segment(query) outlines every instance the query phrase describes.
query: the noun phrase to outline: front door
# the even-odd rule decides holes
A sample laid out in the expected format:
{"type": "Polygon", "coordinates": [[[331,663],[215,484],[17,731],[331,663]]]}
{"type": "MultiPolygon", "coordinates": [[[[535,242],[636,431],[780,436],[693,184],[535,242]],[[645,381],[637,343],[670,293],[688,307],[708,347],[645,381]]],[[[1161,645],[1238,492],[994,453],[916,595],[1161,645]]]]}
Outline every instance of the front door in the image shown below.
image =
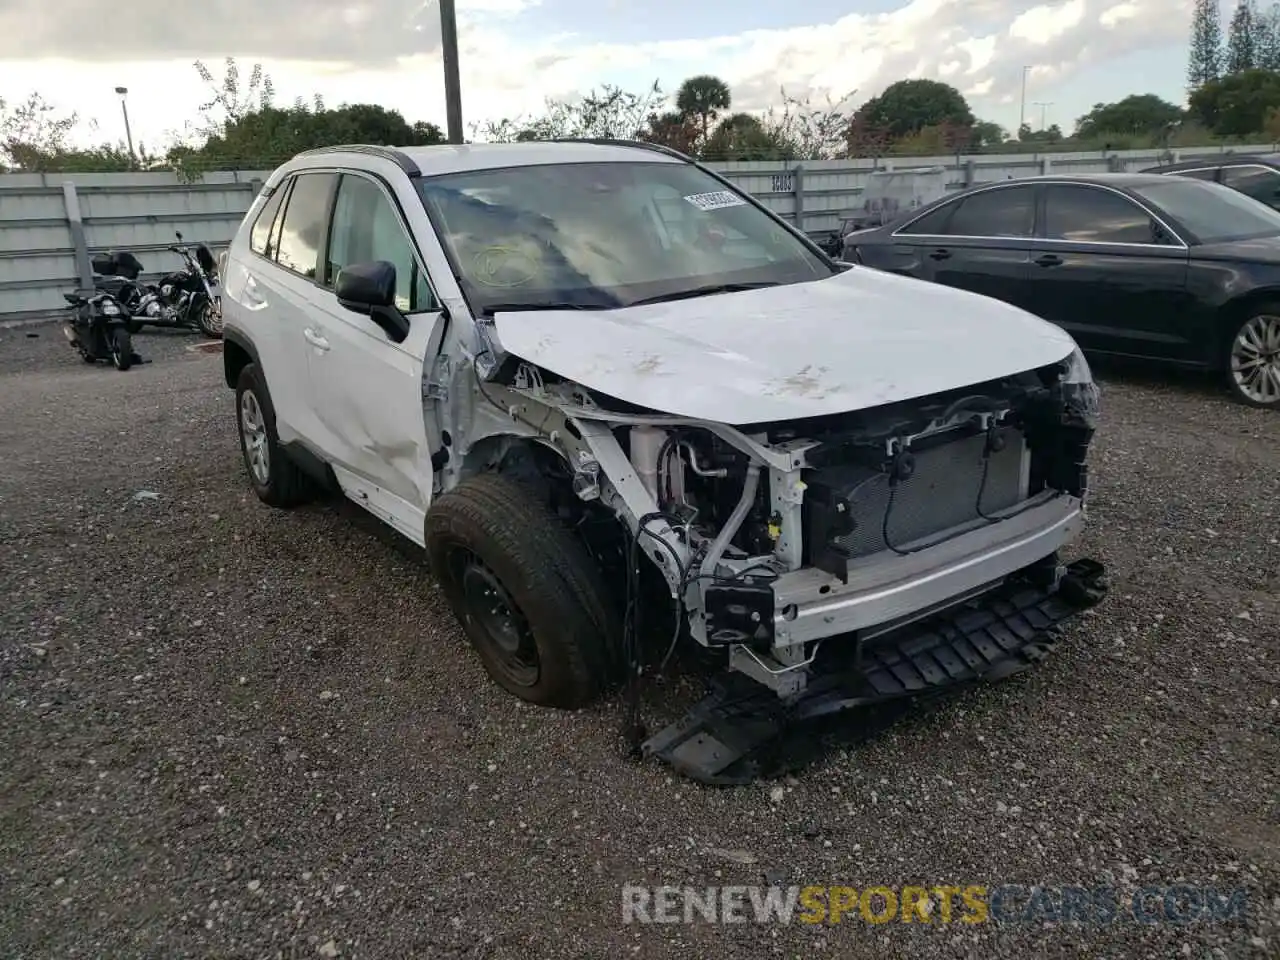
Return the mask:
{"type": "Polygon", "coordinates": [[[432,498],[433,472],[431,458],[440,445],[434,405],[424,398],[424,365],[438,354],[446,323],[403,219],[385,186],[369,175],[343,172],[336,196],[322,282],[327,291],[320,296],[306,334],[310,361],[312,403],[320,420],[326,456],[346,494],[420,545],[425,514],[432,498]],[[345,265],[389,261],[397,270],[397,306],[410,319],[410,335],[401,343],[394,343],[370,317],[342,308],[332,292],[338,273],[345,265]]]}
{"type": "Polygon", "coordinates": [[[1034,312],[1068,330],[1085,349],[1124,355],[1168,359],[1194,359],[1195,345],[1192,335],[1192,301],[1187,289],[1188,250],[1181,240],[1128,196],[1116,190],[1090,184],[1049,184],[1044,188],[1037,248],[1032,257],[1030,286],[1034,293],[1034,312]]]}

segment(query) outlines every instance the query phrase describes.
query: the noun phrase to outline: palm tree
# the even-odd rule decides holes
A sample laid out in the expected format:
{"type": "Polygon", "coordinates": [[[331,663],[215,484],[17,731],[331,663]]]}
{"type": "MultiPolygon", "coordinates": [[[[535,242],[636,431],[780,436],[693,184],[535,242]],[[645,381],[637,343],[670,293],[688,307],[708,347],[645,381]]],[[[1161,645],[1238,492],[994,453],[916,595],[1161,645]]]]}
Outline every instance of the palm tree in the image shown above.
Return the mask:
{"type": "Polygon", "coordinates": [[[683,82],[677,94],[676,105],[679,112],[688,117],[695,117],[699,119],[704,142],[709,138],[711,122],[721,110],[727,110],[731,103],[731,95],[727,84],[715,76],[707,75],[699,75],[687,79],[683,82]]]}

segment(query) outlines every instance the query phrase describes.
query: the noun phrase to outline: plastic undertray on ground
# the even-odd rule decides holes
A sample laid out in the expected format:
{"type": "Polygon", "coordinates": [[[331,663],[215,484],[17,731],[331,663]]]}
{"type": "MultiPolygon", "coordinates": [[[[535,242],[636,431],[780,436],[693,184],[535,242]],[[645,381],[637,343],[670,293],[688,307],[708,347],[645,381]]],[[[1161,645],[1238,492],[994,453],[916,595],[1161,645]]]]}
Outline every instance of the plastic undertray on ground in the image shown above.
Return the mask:
{"type": "Polygon", "coordinates": [[[975,601],[867,641],[856,666],[811,677],[808,688],[788,701],[740,673],[726,672],[713,678],[711,692],[682,718],[647,740],[640,749],[644,756],[658,758],[693,780],[716,785],[738,785],[800,768],[820,752],[817,721],[857,710],[866,733],[897,717],[914,705],[975,683],[1000,680],[1040,662],[1055,647],[1060,625],[1099,601],[1105,593],[1105,570],[1098,562],[1084,558],[1071,564],[1056,588],[1012,580],[975,601]]]}

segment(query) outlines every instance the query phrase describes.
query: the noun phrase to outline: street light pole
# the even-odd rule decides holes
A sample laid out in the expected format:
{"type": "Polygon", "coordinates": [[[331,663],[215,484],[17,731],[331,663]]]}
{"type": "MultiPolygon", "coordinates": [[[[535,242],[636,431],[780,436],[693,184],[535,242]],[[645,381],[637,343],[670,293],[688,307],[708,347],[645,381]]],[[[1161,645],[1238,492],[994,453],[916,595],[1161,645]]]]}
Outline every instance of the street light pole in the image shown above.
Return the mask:
{"type": "Polygon", "coordinates": [[[1041,107],[1041,130],[1047,129],[1047,108],[1053,105],[1053,102],[1037,102],[1033,105],[1041,107]]]}
{"type": "Polygon", "coordinates": [[[454,0],[439,0],[446,109],[447,134],[448,142],[452,144],[463,144],[463,140],[456,16],[454,0]]]}
{"type": "Polygon", "coordinates": [[[1022,66],[1022,72],[1021,95],[1020,107],[1019,132],[1025,125],[1026,87],[1028,74],[1031,68],[1030,66],[1022,66]]]}
{"type": "Polygon", "coordinates": [[[127,87],[121,86],[117,86],[115,89],[116,94],[120,96],[124,123],[127,141],[131,161],[135,166],[137,161],[132,139],[126,100],[128,91],[127,87]]]}

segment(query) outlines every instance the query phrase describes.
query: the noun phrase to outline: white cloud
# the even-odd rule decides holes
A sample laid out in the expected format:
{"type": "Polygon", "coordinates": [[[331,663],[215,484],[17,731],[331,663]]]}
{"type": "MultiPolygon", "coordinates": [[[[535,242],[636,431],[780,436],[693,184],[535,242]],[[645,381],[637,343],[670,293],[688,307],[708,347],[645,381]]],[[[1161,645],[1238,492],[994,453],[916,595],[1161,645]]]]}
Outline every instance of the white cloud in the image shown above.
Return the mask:
{"type": "MultiPolygon", "coordinates": [[[[659,77],[667,89],[694,72],[716,73],[730,84],[738,109],[762,109],[777,101],[780,86],[790,94],[839,97],[856,89],[853,104],[877,93],[894,80],[910,76],[938,77],[959,86],[979,113],[1010,125],[1010,105],[1019,102],[1023,65],[1031,66],[1027,101],[1052,100],[1061,119],[1084,111],[1097,97],[1075,90],[1081,80],[1134,51],[1183,47],[1188,26],[1184,0],[1071,0],[1053,5],[1018,0],[915,0],[884,14],[851,14],[830,23],[702,37],[681,36],[675,22],[668,40],[636,44],[598,42],[575,34],[531,36],[518,14],[540,0],[459,0],[461,71],[466,123],[539,111],[546,96],[563,96],[611,82],[637,91],[659,77]]],[[[11,98],[35,88],[60,105],[98,118],[103,132],[122,132],[114,86],[127,84],[135,137],[153,143],[191,118],[207,94],[187,59],[139,62],[4,59],[0,60],[0,91],[11,98]]],[[[438,53],[428,49],[360,67],[330,59],[264,61],[282,103],[319,92],[328,103],[373,102],[402,111],[409,120],[428,119],[443,125],[443,88],[438,53]]],[[[434,0],[419,5],[400,3],[406,30],[438,16],[434,0]]],[[[379,0],[349,0],[342,15],[363,24],[379,0]]],[[[1123,74],[1109,84],[1120,97],[1136,84],[1123,74]]],[[[206,23],[209,30],[231,37],[230,24],[206,23]]],[[[242,72],[258,57],[240,53],[242,72]]],[[[1154,90],[1176,100],[1181,90],[1154,90]]],[[[1171,73],[1181,82],[1181,61],[1171,73]]]]}

